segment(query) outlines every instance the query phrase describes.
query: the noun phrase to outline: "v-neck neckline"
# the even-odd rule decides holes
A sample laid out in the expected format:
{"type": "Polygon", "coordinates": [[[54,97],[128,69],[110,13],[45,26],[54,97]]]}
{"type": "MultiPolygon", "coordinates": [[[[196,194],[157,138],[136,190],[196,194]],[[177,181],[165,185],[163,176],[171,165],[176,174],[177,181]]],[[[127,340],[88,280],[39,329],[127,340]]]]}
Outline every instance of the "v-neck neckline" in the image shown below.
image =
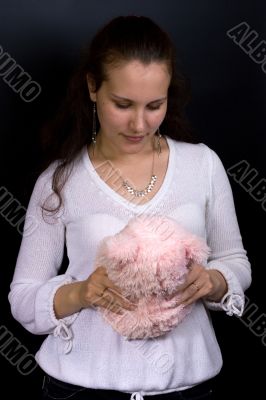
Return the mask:
{"type": "Polygon", "coordinates": [[[119,194],[104,181],[97,172],[89,156],[87,146],[84,146],[83,151],[82,157],[85,168],[89,171],[92,178],[97,185],[109,196],[119,203],[132,211],[138,212],[142,212],[146,209],[149,209],[159,202],[162,197],[166,193],[171,181],[173,175],[174,165],[174,153],[175,149],[174,145],[173,140],[165,135],[166,140],[169,148],[169,152],[168,161],[166,172],[162,183],[159,189],[155,195],[148,201],[142,204],[133,203],[125,198],[119,194]]]}

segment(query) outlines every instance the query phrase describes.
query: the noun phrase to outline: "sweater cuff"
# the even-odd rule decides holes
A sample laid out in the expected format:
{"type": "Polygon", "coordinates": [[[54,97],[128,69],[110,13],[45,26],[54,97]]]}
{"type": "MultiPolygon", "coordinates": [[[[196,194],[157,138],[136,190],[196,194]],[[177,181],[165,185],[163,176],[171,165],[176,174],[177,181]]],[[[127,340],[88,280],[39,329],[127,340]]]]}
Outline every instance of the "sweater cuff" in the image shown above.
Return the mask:
{"type": "Polygon", "coordinates": [[[207,265],[206,269],[211,269],[219,271],[224,277],[227,283],[228,287],[228,291],[223,297],[220,302],[216,302],[207,300],[204,300],[205,305],[210,309],[219,311],[222,310],[226,312],[226,314],[230,316],[235,315],[240,317],[243,314],[245,302],[245,298],[243,290],[241,287],[237,278],[230,268],[216,262],[214,262],[207,265]]]}
{"type": "Polygon", "coordinates": [[[60,275],[51,279],[47,284],[40,288],[36,297],[36,323],[41,331],[42,329],[42,325],[45,325],[46,329],[48,324],[50,332],[56,337],[58,337],[65,342],[64,351],[65,355],[71,351],[73,342],[73,335],[71,325],[79,314],[79,311],[69,316],[59,319],[56,317],[54,309],[54,300],[55,294],[59,288],[74,281],[72,277],[64,275],[60,275]],[[46,301],[47,307],[43,307],[43,303],[44,305],[46,301]]]}

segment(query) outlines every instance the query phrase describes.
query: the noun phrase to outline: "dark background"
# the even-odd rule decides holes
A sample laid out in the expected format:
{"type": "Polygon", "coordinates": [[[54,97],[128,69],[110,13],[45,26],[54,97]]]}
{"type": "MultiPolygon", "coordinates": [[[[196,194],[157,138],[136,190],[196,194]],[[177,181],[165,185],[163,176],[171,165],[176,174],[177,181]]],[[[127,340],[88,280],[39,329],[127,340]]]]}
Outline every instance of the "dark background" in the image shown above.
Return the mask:
{"type": "MultiPolygon", "coordinates": [[[[245,159],[258,173],[259,178],[266,178],[265,151],[265,106],[266,72],[226,35],[227,30],[244,21],[258,33],[260,40],[266,40],[266,3],[262,1],[212,1],[202,0],[172,1],[168,0],[160,1],[102,1],[75,0],[17,1],[0,1],[0,45],[42,88],[40,95],[32,102],[27,103],[0,78],[1,145],[0,162],[0,186],[5,186],[21,204],[26,207],[34,184],[40,153],[38,138],[41,125],[56,109],[60,98],[64,95],[68,79],[78,59],[79,51],[90,39],[99,27],[115,16],[133,14],[149,16],[169,32],[175,43],[185,71],[191,80],[193,97],[188,109],[189,118],[200,139],[218,153],[226,169],[245,159]]],[[[252,265],[253,283],[246,293],[251,303],[257,307],[257,314],[248,320],[227,316],[221,312],[212,313],[215,328],[224,358],[224,366],[216,384],[222,399],[240,398],[245,394],[252,394],[253,398],[264,392],[263,374],[266,349],[259,335],[255,335],[250,328],[251,323],[266,312],[264,297],[265,287],[265,259],[263,252],[265,245],[264,229],[266,220],[266,213],[259,202],[255,201],[234,179],[230,178],[243,242],[252,265]]],[[[0,216],[1,238],[0,298],[1,302],[0,321],[27,349],[29,353],[35,354],[44,337],[31,335],[12,318],[7,298],[21,239],[19,232],[0,216]]],[[[11,398],[18,391],[23,395],[28,393],[28,398],[36,398],[42,381],[41,371],[37,367],[31,374],[23,376],[0,352],[0,366],[6,379],[2,379],[2,390],[8,376],[14,384],[6,387],[11,398]]]]}

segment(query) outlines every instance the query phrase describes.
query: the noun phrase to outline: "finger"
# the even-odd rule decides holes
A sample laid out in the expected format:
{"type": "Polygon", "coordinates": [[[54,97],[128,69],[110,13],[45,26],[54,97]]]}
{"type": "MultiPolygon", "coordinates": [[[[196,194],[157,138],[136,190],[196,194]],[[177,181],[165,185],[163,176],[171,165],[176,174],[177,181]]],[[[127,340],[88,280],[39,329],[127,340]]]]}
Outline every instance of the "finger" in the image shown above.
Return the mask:
{"type": "Polygon", "coordinates": [[[122,296],[122,294],[119,287],[118,287],[112,283],[108,277],[109,276],[107,276],[102,279],[102,277],[100,282],[96,280],[89,282],[90,289],[92,289],[95,296],[96,295],[99,297],[103,296],[104,292],[108,289],[113,289],[117,294],[118,295],[122,296]]]}
{"type": "Polygon", "coordinates": [[[132,303],[127,299],[121,295],[116,293],[113,289],[109,288],[104,292],[104,296],[103,297],[108,300],[109,300],[110,303],[113,303],[120,307],[124,309],[131,310],[133,310],[137,308],[137,305],[132,303]]]}
{"type": "Polygon", "coordinates": [[[194,264],[193,268],[191,269],[186,278],[186,280],[183,286],[188,287],[192,284],[197,281],[200,275],[200,272],[196,265],[194,264]]]}
{"type": "Polygon", "coordinates": [[[189,287],[193,281],[193,278],[188,278],[188,276],[184,282],[185,283],[180,284],[175,290],[172,294],[166,296],[166,299],[169,300],[173,299],[175,296],[179,295],[181,296],[189,287]]]}
{"type": "Polygon", "coordinates": [[[93,293],[93,297],[96,296],[101,297],[102,294],[106,287],[102,282],[98,282],[97,280],[90,280],[88,283],[88,289],[93,293]]]}
{"type": "Polygon", "coordinates": [[[186,305],[190,304],[202,297],[202,284],[199,282],[192,282],[183,292],[179,300],[176,304],[177,306],[181,304],[186,305]]]}
{"type": "Polygon", "coordinates": [[[116,310],[121,309],[121,306],[119,306],[118,302],[117,302],[112,294],[107,292],[107,289],[109,288],[105,288],[103,295],[99,296],[94,294],[93,299],[91,302],[91,306],[96,308],[96,309],[100,307],[100,308],[104,308],[109,309],[113,311],[118,311],[116,310]]]}
{"type": "Polygon", "coordinates": [[[123,296],[121,289],[117,286],[108,278],[107,277],[106,283],[106,287],[107,285],[109,289],[121,296],[123,296]]]}
{"type": "Polygon", "coordinates": [[[113,293],[117,298],[126,304],[130,304],[135,305],[135,303],[134,303],[125,297],[120,291],[118,293],[117,290],[109,287],[109,289],[108,287],[109,292],[113,293]]]}
{"type": "Polygon", "coordinates": [[[123,314],[123,309],[116,303],[105,298],[99,298],[99,300],[95,306],[96,309],[101,308],[104,312],[111,311],[117,314],[123,314]]]}
{"type": "Polygon", "coordinates": [[[118,295],[125,307],[126,309],[128,306],[128,304],[134,305],[136,304],[132,302],[125,297],[122,293],[120,288],[112,282],[109,278],[105,267],[98,267],[98,268],[104,276],[103,280],[99,283],[95,283],[95,287],[97,295],[99,296],[103,295],[103,293],[108,287],[109,292],[110,292],[114,293],[117,297],[118,295]]]}
{"type": "Polygon", "coordinates": [[[202,289],[195,293],[192,297],[191,297],[182,303],[185,306],[187,306],[193,303],[202,298],[205,294],[205,293],[202,289]]]}
{"type": "Polygon", "coordinates": [[[105,310],[103,311],[110,311],[120,315],[124,313],[125,311],[119,304],[115,302],[111,302],[107,300],[102,300],[105,302],[103,306],[105,310]]]}
{"type": "Polygon", "coordinates": [[[108,275],[103,279],[102,284],[110,290],[111,290],[117,294],[118,295],[122,297],[127,300],[123,295],[121,289],[121,288],[114,284],[112,280],[108,277],[108,275]]]}
{"type": "Polygon", "coordinates": [[[180,293],[180,292],[184,291],[190,287],[190,285],[198,281],[203,271],[205,271],[200,264],[193,263],[191,268],[187,275],[185,280],[184,283],[178,286],[176,293],[180,293]]]}
{"type": "Polygon", "coordinates": [[[111,280],[108,279],[108,290],[112,293],[113,293],[121,299],[122,299],[123,302],[127,304],[131,304],[135,305],[136,304],[125,297],[120,288],[114,284],[111,280]]]}
{"type": "Polygon", "coordinates": [[[95,307],[104,305],[106,301],[103,301],[105,297],[108,287],[103,286],[102,284],[98,284],[97,282],[91,282],[93,283],[89,283],[91,295],[90,293],[90,305],[95,307]]]}
{"type": "Polygon", "coordinates": [[[105,298],[109,299],[109,302],[113,302],[118,304],[123,308],[130,310],[134,309],[137,305],[128,300],[120,291],[120,289],[116,290],[116,287],[108,278],[103,280],[103,283],[100,284],[96,282],[90,284],[93,288],[94,295],[93,296],[93,302],[95,305],[100,304],[102,304],[100,300],[100,299],[105,297],[105,298]],[[112,287],[109,287],[108,284],[112,284],[112,287]]]}
{"type": "Polygon", "coordinates": [[[109,279],[106,267],[102,266],[100,267],[98,267],[97,270],[101,275],[100,280],[98,277],[98,281],[100,282],[96,282],[94,283],[96,287],[100,289],[102,291],[107,287],[113,289],[122,295],[121,290],[118,286],[117,286],[109,279]]]}
{"type": "Polygon", "coordinates": [[[98,274],[99,272],[102,276],[103,275],[107,276],[107,271],[105,267],[104,266],[100,266],[96,268],[95,271],[96,273],[96,270],[98,274]]]}
{"type": "Polygon", "coordinates": [[[197,286],[200,288],[192,295],[186,299],[182,299],[182,304],[186,306],[200,299],[200,298],[204,298],[209,292],[209,286],[207,282],[204,282],[198,281],[194,287],[197,286]]]}

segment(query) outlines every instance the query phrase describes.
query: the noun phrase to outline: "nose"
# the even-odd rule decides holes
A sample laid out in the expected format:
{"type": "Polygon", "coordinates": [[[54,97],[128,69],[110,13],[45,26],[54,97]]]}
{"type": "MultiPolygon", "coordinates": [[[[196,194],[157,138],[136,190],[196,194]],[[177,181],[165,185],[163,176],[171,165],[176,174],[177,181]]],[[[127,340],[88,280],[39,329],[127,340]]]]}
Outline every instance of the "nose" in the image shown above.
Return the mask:
{"type": "Polygon", "coordinates": [[[145,119],[144,112],[140,110],[141,111],[135,111],[134,115],[132,117],[131,121],[131,125],[130,127],[133,132],[138,134],[146,132],[145,131],[145,119]]]}

